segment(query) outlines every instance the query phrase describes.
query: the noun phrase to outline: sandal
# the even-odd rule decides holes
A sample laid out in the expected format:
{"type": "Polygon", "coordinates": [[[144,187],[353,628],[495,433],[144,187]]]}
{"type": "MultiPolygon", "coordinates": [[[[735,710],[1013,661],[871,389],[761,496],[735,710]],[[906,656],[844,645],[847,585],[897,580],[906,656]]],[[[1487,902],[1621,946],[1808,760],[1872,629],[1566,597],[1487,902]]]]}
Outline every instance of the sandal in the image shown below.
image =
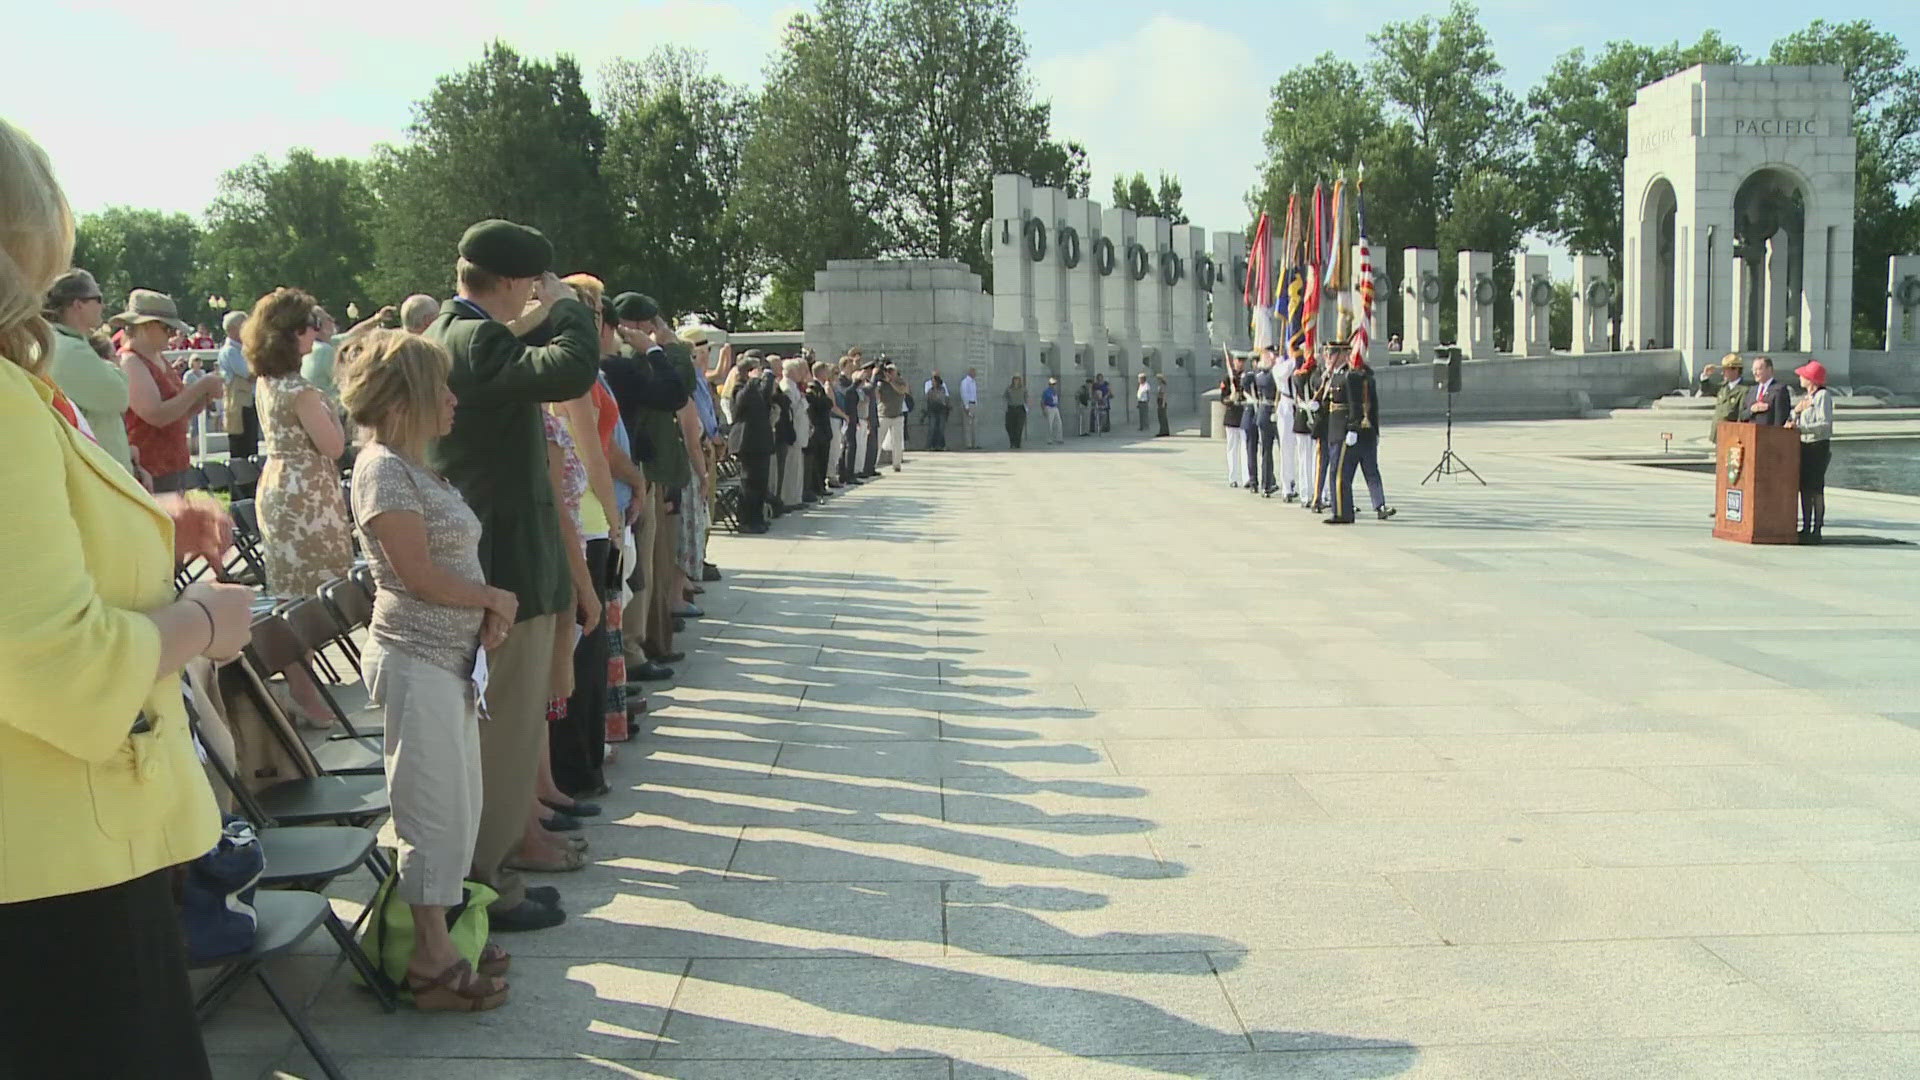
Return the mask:
{"type": "Polygon", "coordinates": [[[585,867],[585,858],[579,849],[569,845],[557,863],[540,862],[518,856],[508,859],[505,864],[507,868],[526,872],[549,873],[558,873],[578,871],[585,867]]]}
{"type": "Polygon", "coordinates": [[[498,979],[503,977],[509,972],[512,956],[496,943],[488,942],[479,955],[476,967],[481,976],[498,979]]]}
{"type": "Polygon", "coordinates": [[[500,981],[476,974],[467,960],[460,959],[433,978],[425,981],[412,974],[406,976],[402,988],[410,994],[416,1008],[421,1011],[459,1011],[474,1012],[491,1010],[505,1003],[508,995],[508,987],[500,981]]]}

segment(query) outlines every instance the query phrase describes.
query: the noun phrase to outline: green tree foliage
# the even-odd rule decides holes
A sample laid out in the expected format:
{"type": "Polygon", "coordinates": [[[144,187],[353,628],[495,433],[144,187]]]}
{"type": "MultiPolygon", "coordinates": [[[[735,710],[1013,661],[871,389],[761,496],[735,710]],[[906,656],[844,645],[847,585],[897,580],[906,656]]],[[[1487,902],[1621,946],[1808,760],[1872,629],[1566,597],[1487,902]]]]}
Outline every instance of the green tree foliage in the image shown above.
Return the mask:
{"type": "MultiPolygon", "coordinates": [[[[1489,252],[1494,256],[1494,282],[1501,298],[1511,296],[1515,275],[1514,255],[1524,234],[1526,222],[1517,211],[1524,201],[1522,185],[1512,174],[1491,168],[1480,168],[1465,174],[1453,196],[1451,213],[1440,223],[1438,231],[1442,282],[1458,278],[1458,252],[1465,250],[1489,252]]],[[[1506,341],[1513,341],[1513,310],[1509,303],[1496,302],[1494,308],[1495,335],[1506,341]]],[[[1442,300],[1441,319],[1443,334],[1457,318],[1457,306],[1442,300]]]]}
{"type": "Polygon", "coordinates": [[[284,284],[304,288],[338,314],[348,303],[369,297],[363,280],[373,266],[376,201],[363,164],[346,158],[321,159],[305,148],[295,148],[280,164],[259,156],[221,176],[219,194],[207,211],[207,232],[202,246],[205,289],[224,295],[233,307],[245,309],[258,297],[284,284]]]}
{"type": "Polygon", "coordinates": [[[117,206],[78,219],[73,264],[93,273],[103,289],[109,314],[121,309],[133,288],[153,289],[171,295],[186,321],[198,323],[210,319],[197,261],[202,231],[186,214],[117,206]]]}
{"type": "Polygon", "coordinates": [[[821,0],[815,13],[798,15],[788,24],[779,51],[769,63],[753,129],[742,154],[739,214],[765,251],[772,280],[765,306],[770,325],[800,326],[800,294],[811,287],[813,273],[831,259],[873,257],[883,248],[883,233],[876,220],[884,195],[873,137],[881,122],[874,80],[874,10],[871,0],[821,0]]]}
{"type": "Polygon", "coordinates": [[[1697,64],[1736,64],[1746,59],[1741,51],[1710,30],[1693,44],[1644,45],[1622,41],[1610,42],[1591,60],[1582,48],[1564,53],[1527,97],[1527,123],[1533,134],[1533,151],[1523,173],[1531,204],[1528,208],[1532,226],[1576,252],[1606,255],[1613,279],[1621,279],[1622,179],[1627,148],[1627,111],[1640,88],[1697,64]]]}
{"type": "Polygon", "coordinates": [[[1160,172],[1155,183],[1150,184],[1144,173],[1136,172],[1131,177],[1115,176],[1113,180],[1111,205],[1133,211],[1137,214],[1164,218],[1175,224],[1186,224],[1189,220],[1181,205],[1183,192],[1177,176],[1160,172]]]}
{"type": "Polygon", "coordinates": [[[1774,43],[1768,57],[1769,64],[1839,64],[1853,87],[1854,133],[1857,141],[1853,286],[1853,340],[1857,347],[1881,348],[1889,255],[1920,248],[1920,197],[1912,193],[1920,178],[1920,70],[1909,63],[1906,48],[1895,35],[1877,31],[1865,20],[1837,24],[1815,19],[1809,26],[1774,43]]]}
{"type": "Polygon", "coordinates": [[[640,62],[618,60],[602,68],[602,96],[609,132],[601,167],[620,223],[623,256],[611,275],[653,294],[668,311],[697,312],[731,329],[742,325],[749,297],[760,277],[760,247],[752,230],[746,228],[739,209],[740,163],[755,105],[740,87],[708,72],[704,54],[665,45],[640,62]]]}
{"type": "Polygon", "coordinates": [[[541,228],[554,243],[558,271],[606,266],[616,254],[611,208],[598,165],[606,137],[604,121],[592,110],[577,64],[565,54],[550,62],[526,59],[497,41],[486,48],[483,58],[460,73],[440,78],[427,100],[418,104],[405,146],[384,148],[374,164],[374,186],[381,199],[375,283],[382,295],[397,296],[413,291],[449,292],[460,233],[474,221],[499,216],[541,228]]]}

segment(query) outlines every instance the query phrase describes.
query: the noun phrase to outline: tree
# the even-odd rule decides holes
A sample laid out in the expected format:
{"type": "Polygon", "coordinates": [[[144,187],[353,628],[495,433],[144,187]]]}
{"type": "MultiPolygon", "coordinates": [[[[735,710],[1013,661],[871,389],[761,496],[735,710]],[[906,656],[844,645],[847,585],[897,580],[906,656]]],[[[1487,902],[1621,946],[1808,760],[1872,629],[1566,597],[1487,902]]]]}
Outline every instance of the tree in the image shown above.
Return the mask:
{"type": "Polygon", "coordinates": [[[1627,111],[1640,88],[1697,64],[1735,64],[1745,60],[1742,51],[1709,31],[1691,45],[1648,46],[1622,41],[1611,42],[1591,62],[1582,48],[1564,53],[1527,97],[1527,123],[1533,133],[1533,151],[1522,173],[1528,193],[1528,214],[1533,227],[1576,252],[1606,255],[1614,280],[1621,278],[1620,250],[1623,226],[1622,183],[1627,146],[1627,111]]]}
{"type": "Polygon", "coordinates": [[[203,248],[207,288],[226,296],[234,307],[246,308],[254,299],[284,284],[303,288],[338,313],[348,302],[368,298],[363,279],[373,266],[376,203],[363,163],[344,158],[320,159],[306,148],[296,148],[278,165],[261,155],[222,175],[218,195],[207,211],[208,228],[203,248]]]}
{"type": "Polygon", "coordinates": [[[602,165],[616,211],[622,219],[620,277],[648,288],[667,311],[698,313],[732,329],[741,326],[749,298],[758,292],[765,275],[754,234],[744,226],[739,205],[740,161],[751,123],[753,100],[742,88],[707,72],[705,54],[665,45],[640,62],[617,60],[602,68],[602,97],[610,131],[602,165]]]}
{"type": "MultiPolygon", "coordinates": [[[[1449,266],[1457,283],[1458,253],[1464,250],[1491,252],[1494,260],[1494,283],[1500,298],[1512,295],[1515,273],[1514,255],[1527,226],[1518,210],[1523,198],[1520,184],[1510,173],[1489,169],[1478,169],[1467,174],[1451,199],[1452,211],[1439,225],[1439,254],[1443,281],[1449,280],[1449,266]]],[[[1494,308],[1495,335],[1513,341],[1513,312],[1510,304],[1496,301],[1494,308]]],[[[1457,319],[1457,306],[1443,300],[1440,312],[1443,338],[1457,319]]]]}
{"type": "Polygon", "coordinates": [[[441,77],[427,100],[417,103],[405,146],[381,148],[374,164],[374,185],[382,204],[376,237],[378,294],[390,299],[415,290],[444,293],[451,288],[458,239],[470,223],[497,216],[539,228],[554,242],[557,270],[603,269],[616,253],[612,211],[598,167],[606,130],[583,89],[577,63],[565,54],[550,62],[527,60],[499,41],[487,46],[482,59],[458,74],[441,77]]]}
{"type": "Polygon", "coordinates": [[[1895,35],[1874,30],[1867,20],[1836,24],[1816,19],[1806,28],[1774,42],[1767,62],[1782,64],[1832,64],[1841,66],[1852,87],[1855,135],[1857,139],[1853,284],[1853,340],[1856,347],[1881,348],[1888,256],[1920,247],[1920,197],[1911,193],[1920,179],[1920,72],[1907,62],[1907,50],[1895,35]]]}
{"type": "Polygon", "coordinates": [[[1136,172],[1130,177],[1114,176],[1112,192],[1112,205],[1131,210],[1138,214],[1165,218],[1175,224],[1186,224],[1189,220],[1181,206],[1183,192],[1177,176],[1162,172],[1158,173],[1157,186],[1150,186],[1144,173],[1136,172]]]}
{"type": "Polygon", "coordinates": [[[201,237],[200,228],[185,214],[116,206],[81,217],[77,223],[73,264],[94,273],[106,298],[108,314],[119,310],[134,287],[164,292],[174,299],[184,321],[199,322],[210,319],[196,263],[201,237]]]}
{"type": "Polygon", "coordinates": [[[872,133],[879,127],[879,109],[873,81],[872,0],[821,0],[815,13],[798,15],[787,26],[779,52],[769,63],[755,122],[742,150],[738,216],[764,250],[772,278],[765,303],[767,323],[789,327],[800,325],[800,294],[811,287],[813,273],[831,259],[872,257],[882,249],[884,233],[875,220],[883,199],[872,133]]]}
{"type": "Polygon", "coordinates": [[[1549,349],[1565,352],[1571,350],[1573,331],[1573,282],[1570,278],[1553,282],[1553,297],[1549,312],[1549,349]]]}
{"type": "Polygon", "coordinates": [[[1050,109],[1033,105],[1025,39],[1015,22],[1012,0],[882,0],[876,36],[879,99],[885,103],[875,141],[890,196],[881,206],[892,249],[908,255],[966,260],[978,271],[988,262],[977,240],[984,217],[978,214],[978,194],[989,190],[994,169],[1018,165],[1009,148],[1037,149],[1046,145],[1050,109]]]}
{"type": "Polygon", "coordinates": [[[1388,24],[1367,39],[1376,54],[1369,67],[1371,79],[1388,105],[1388,115],[1406,120],[1414,142],[1432,166],[1434,204],[1440,218],[1446,216],[1465,176],[1474,169],[1511,167],[1518,160],[1521,140],[1518,103],[1500,80],[1503,69],[1494,56],[1491,38],[1478,21],[1476,9],[1462,0],[1455,0],[1448,13],[1437,20],[1430,16],[1388,24]]]}

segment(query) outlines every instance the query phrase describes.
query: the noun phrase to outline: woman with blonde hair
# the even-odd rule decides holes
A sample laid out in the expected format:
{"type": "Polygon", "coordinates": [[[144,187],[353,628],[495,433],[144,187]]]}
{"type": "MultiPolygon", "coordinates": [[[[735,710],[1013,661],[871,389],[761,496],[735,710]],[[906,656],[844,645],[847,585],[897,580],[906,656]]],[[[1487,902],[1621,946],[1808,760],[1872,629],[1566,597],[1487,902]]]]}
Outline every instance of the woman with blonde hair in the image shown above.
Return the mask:
{"type": "MultiPolygon", "coordinates": [[[[255,492],[268,589],[273,596],[292,598],[312,596],[326,583],[347,576],[353,564],[352,534],[341,490],[339,461],[345,450],[345,437],[329,398],[301,375],[301,360],[320,338],[324,321],[312,296],[300,290],[283,287],[258,299],[242,328],[243,351],[256,378],[255,399],[263,452],[267,457],[255,492]]],[[[326,701],[301,667],[286,673],[296,718],[308,726],[324,729],[334,721],[326,701]]]]}
{"type": "Polygon", "coordinates": [[[351,347],[338,374],[343,404],[369,440],[355,462],[352,487],[355,516],[377,589],[365,660],[367,686],[386,717],[383,752],[398,848],[396,897],[412,906],[416,938],[404,983],[419,1010],[481,1012],[506,1002],[508,955],[489,943],[476,970],[459,954],[447,931],[446,910],[460,904],[476,844],[482,805],[477,676],[484,677],[483,644],[490,648],[503,642],[518,613],[515,593],[487,585],[478,555],[481,525],[458,490],[424,464],[427,445],[452,429],[456,399],[446,383],[451,360],[440,345],[401,330],[380,330],[351,347]]]}
{"type": "Polygon", "coordinates": [[[179,676],[192,657],[232,658],[248,643],[251,591],[241,586],[196,583],[175,597],[172,573],[185,554],[218,556],[230,539],[230,524],[210,499],[150,496],[84,430],[80,413],[45,377],[55,340],[40,311],[47,289],[71,263],[72,215],[41,148],[0,119],[0,506],[0,723],[0,955],[14,976],[0,983],[0,1077],[209,1076],[172,897],[171,868],[210,849],[219,835],[220,818],[189,732],[179,676]]]}

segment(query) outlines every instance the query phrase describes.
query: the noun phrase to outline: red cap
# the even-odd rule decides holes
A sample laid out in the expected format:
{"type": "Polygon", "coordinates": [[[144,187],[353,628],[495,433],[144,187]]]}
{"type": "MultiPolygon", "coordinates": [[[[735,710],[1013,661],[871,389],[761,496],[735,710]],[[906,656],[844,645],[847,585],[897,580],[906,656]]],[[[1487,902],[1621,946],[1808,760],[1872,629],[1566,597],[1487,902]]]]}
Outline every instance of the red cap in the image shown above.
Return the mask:
{"type": "Polygon", "coordinates": [[[1819,387],[1824,387],[1827,380],[1827,371],[1819,361],[1815,360],[1795,369],[1795,374],[1806,379],[1819,387]]]}

